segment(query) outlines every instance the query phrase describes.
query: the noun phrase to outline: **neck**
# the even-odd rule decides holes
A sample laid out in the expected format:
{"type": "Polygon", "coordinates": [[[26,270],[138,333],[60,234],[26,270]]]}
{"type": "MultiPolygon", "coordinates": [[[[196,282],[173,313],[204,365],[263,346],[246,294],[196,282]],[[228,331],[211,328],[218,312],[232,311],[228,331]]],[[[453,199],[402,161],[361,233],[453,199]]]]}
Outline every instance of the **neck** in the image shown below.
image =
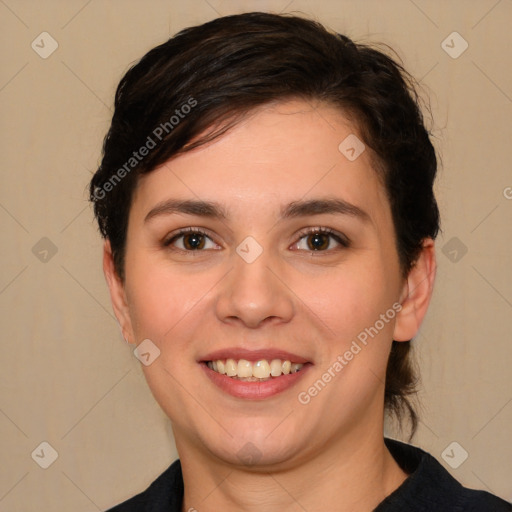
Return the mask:
{"type": "Polygon", "coordinates": [[[271,510],[279,510],[283,512],[333,510],[337,511],[366,512],[373,510],[384,498],[400,486],[407,476],[398,465],[385,446],[382,429],[375,429],[371,432],[352,431],[329,443],[329,447],[319,451],[305,463],[301,461],[291,461],[284,467],[267,466],[263,468],[247,468],[226,464],[218,459],[206,456],[188,443],[186,447],[175,437],[181,460],[185,489],[182,512],[196,509],[202,512],[212,512],[220,510],[228,512],[271,510]]]}

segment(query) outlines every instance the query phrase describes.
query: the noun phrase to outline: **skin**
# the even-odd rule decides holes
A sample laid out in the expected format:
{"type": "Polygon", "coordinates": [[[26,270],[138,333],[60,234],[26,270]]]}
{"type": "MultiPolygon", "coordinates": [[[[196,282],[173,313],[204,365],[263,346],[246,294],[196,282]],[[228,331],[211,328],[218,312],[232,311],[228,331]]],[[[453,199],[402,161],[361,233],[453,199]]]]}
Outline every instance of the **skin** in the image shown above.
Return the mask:
{"type": "Polygon", "coordinates": [[[193,508],[202,511],[308,510],[370,511],[408,477],[396,463],[383,442],[384,390],[385,371],[392,340],[405,341],[415,336],[428,307],[435,275],[434,241],[426,239],[419,259],[405,280],[401,275],[390,208],[384,188],[372,166],[369,148],[351,162],[337,149],[341,141],[358,130],[335,108],[293,100],[259,108],[220,139],[175,158],[141,178],[132,203],[128,226],[124,283],[117,277],[108,240],[104,249],[104,268],[114,309],[126,340],[136,345],[148,337],[162,352],[143,372],[155,398],[171,420],[186,484],[183,511],[193,508]],[[211,351],[235,346],[253,349],[275,347],[303,356],[314,364],[296,386],[265,400],[247,400],[230,396],[211,383],[197,361],[211,351]],[[401,303],[401,311],[305,406],[298,401],[298,393],[306,391],[349,347],[358,334],[374,324],[395,303],[401,303]],[[367,221],[354,216],[327,213],[280,219],[280,209],[294,200],[337,197],[367,212],[367,221]],[[148,211],[169,198],[216,201],[228,212],[225,220],[186,214],[157,215],[145,222],[148,211]],[[162,243],[179,228],[198,227],[208,232],[203,249],[185,251],[183,236],[167,248],[162,243]],[[312,251],[311,236],[301,233],[301,229],[328,227],[351,240],[348,248],[327,235],[321,238],[323,250],[312,251]],[[264,250],[254,262],[246,263],[235,250],[247,236],[252,236],[264,250]],[[238,453],[244,446],[255,453],[253,464],[242,461],[238,453]]]}

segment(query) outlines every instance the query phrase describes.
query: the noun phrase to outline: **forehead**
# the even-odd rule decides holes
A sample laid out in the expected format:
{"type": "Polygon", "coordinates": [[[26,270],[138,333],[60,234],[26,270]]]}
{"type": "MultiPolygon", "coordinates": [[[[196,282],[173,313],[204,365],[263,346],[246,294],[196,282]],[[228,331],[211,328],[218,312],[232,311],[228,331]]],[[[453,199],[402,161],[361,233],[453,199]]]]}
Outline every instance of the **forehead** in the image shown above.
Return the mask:
{"type": "Polygon", "coordinates": [[[370,152],[362,143],[355,126],[346,119],[340,110],[324,104],[313,104],[299,99],[262,107],[253,111],[225,134],[202,146],[173,158],[163,165],[140,178],[132,206],[138,215],[145,215],[157,203],[169,198],[206,200],[224,204],[227,212],[238,214],[252,212],[256,214],[302,199],[320,196],[339,197],[368,211],[371,216],[381,217],[386,215],[388,207],[385,191],[373,166],[370,152]]]}

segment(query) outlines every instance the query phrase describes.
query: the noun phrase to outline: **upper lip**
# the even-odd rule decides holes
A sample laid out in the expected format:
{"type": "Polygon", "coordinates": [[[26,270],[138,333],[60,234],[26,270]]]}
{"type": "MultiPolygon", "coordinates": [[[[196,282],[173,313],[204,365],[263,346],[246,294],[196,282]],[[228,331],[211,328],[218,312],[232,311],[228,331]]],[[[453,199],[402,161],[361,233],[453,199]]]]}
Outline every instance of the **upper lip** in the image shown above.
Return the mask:
{"type": "Polygon", "coordinates": [[[238,360],[243,359],[253,362],[265,359],[264,360],[270,361],[274,359],[287,360],[296,363],[306,363],[310,362],[309,360],[296,354],[295,354],[282,350],[270,348],[265,349],[265,348],[250,350],[245,348],[232,347],[232,348],[219,349],[201,357],[199,361],[214,361],[228,359],[238,360]]]}

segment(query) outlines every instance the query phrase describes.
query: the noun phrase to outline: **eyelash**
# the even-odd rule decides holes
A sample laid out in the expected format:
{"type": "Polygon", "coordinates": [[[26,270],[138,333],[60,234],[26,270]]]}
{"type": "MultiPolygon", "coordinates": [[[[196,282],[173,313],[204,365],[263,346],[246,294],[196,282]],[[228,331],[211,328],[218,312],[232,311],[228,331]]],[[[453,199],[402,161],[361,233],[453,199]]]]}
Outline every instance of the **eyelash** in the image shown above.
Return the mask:
{"type": "MultiPolygon", "coordinates": [[[[350,243],[349,239],[330,228],[324,227],[316,227],[312,228],[307,228],[298,233],[299,241],[309,235],[318,234],[327,235],[334,239],[341,247],[346,248],[350,247],[350,243]]],[[[163,242],[163,246],[171,249],[172,250],[191,253],[192,252],[202,252],[202,250],[189,250],[177,248],[171,248],[171,244],[181,237],[187,234],[199,234],[206,237],[215,243],[211,236],[207,232],[200,228],[189,227],[189,228],[180,229],[179,231],[173,234],[163,242]]],[[[334,249],[326,249],[328,250],[314,251],[312,250],[306,251],[311,253],[332,251],[334,249]]],[[[299,242],[296,242],[292,245],[295,245],[299,242]]]]}
{"type": "MultiPolygon", "coordinates": [[[[300,240],[308,235],[317,234],[327,235],[334,239],[338,243],[344,248],[348,248],[350,246],[350,242],[347,237],[335,231],[330,228],[318,226],[313,228],[307,228],[301,231],[298,235],[300,240]]],[[[314,251],[310,250],[311,253],[316,252],[327,252],[330,250],[320,251],[314,251]]],[[[331,252],[333,249],[330,249],[331,252]]]]}
{"type": "MultiPolygon", "coordinates": [[[[200,228],[188,227],[190,228],[185,228],[181,229],[176,233],[173,234],[163,242],[164,247],[170,247],[173,242],[184,235],[189,234],[200,234],[208,238],[213,241],[210,235],[206,232],[200,228]]],[[[196,252],[198,251],[193,251],[176,248],[175,250],[186,252],[196,252]]]]}

